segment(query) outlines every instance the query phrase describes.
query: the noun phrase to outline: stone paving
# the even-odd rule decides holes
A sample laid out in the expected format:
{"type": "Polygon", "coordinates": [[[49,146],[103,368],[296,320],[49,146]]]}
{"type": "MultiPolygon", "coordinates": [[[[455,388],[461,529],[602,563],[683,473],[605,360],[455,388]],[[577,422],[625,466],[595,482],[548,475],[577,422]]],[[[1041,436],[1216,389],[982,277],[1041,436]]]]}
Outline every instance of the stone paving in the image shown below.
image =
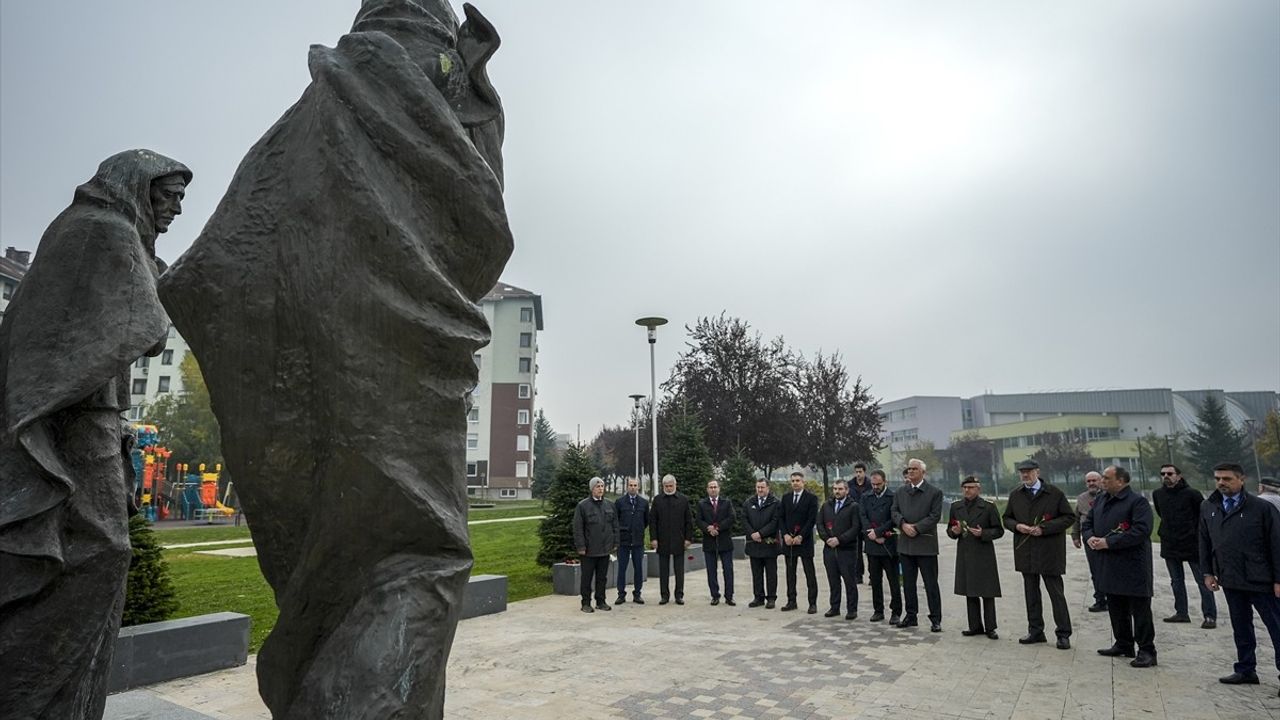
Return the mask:
{"type": "MultiPolygon", "coordinates": [[[[1259,622],[1259,686],[1229,687],[1215,681],[1230,672],[1235,653],[1224,601],[1218,593],[1221,618],[1217,630],[1200,630],[1197,594],[1189,587],[1195,624],[1168,625],[1158,619],[1173,612],[1167,576],[1158,558],[1155,609],[1159,667],[1143,671],[1094,653],[1111,642],[1107,615],[1084,612],[1091,599],[1083,553],[1072,549],[1066,583],[1075,630],[1069,652],[1048,645],[1020,646],[1015,640],[1026,632],[1021,579],[1013,570],[1008,538],[998,542],[1005,597],[998,601],[1000,640],[959,635],[965,624],[964,600],[950,593],[955,544],[945,544],[942,559],[944,633],[930,633],[927,626],[903,631],[868,622],[871,604],[863,585],[857,621],[748,607],[750,570],[744,560],[735,565],[738,606],[709,606],[704,572],[688,574],[686,606],[658,606],[656,581],[645,583],[646,606],[627,603],[608,613],[580,614],[576,597],[550,596],[512,604],[507,612],[460,622],[449,666],[446,716],[463,720],[567,720],[571,718],[815,720],[825,718],[993,718],[1038,719],[1147,718],[1260,720],[1280,717],[1274,655],[1259,622]]],[[[107,720],[264,720],[271,717],[257,697],[252,657],[248,666],[112,696],[108,704],[107,720]]],[[[819,557],[820,612],[826,609],[826,584],[819,557]]]]}

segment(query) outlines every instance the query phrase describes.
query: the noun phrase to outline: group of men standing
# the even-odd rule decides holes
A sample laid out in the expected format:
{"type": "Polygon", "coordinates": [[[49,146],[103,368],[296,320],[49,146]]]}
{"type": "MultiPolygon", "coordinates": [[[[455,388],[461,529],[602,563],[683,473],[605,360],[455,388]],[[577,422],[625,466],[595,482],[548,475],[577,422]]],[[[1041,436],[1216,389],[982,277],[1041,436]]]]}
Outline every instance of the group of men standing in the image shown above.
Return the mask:
{"type": "MultiPolygon", "coordinates": [[[[826,503],[805,488],[804,473],[791,473],[790,490],[778,499],[763,478],[739,510],[713,479],[695,511],[670,474],[662,479],[663,493],[650,503],[638,494],[638,482],[631,479],[610,520],[601,479],[591,480],[592,496],[581,502],[574,518],[575,541],[582,559],[582,611],[609,610],[605,597],[609,531],[619,558],[616,604],[626,602],[628,564],[634,567],[633,602],[642,603],[644,529],[658,555],[662,605],[670,601],[669,576],[675,571],[675,603],[684,604],[684,551],[692,545],[694,525],[701,531],[712,605],[734,605],[733,534],[743,534],[752,576],[752,607],[774,608],[778,596],[777,557],[785,560],[786,612],[799,609],[798,574],[804,569],[808,614],[818,612],[819,587],[814,564],[815,532],[822,547],[829,592],[827,617],[858,618],[858,587],[865,573],[872,594],[872,623],[885,620],[885,588],[889,595],[889,623],[899,629],[919,626],[918,584],[924,586],[931,632],[942,632],[938,561],[943,492],[925,479],[926,463],[911,458],[903,472],[904,484],[895,492],[887,487],[885,474],[856,464],[854,481],[837,480],[826,503]]],[[[976,477],[962,480],[962,498],[952,503],[944,526],[947,537],[957,542],[954,593],[967,599],[968,628],[961,635],[998,639],[995,599],[1002,596],[994,541],[1011,533],[1015,568],[1022,576],[1029,631],[1018,640],[1023,644],[1048,643],[1041,587],[1050,596],[1056,648],[1071,649],[1072,622],[1064,590],[1067,536],[1086,553],[1095,595],[1089,612],[1108,612],[1115,641],[1098,655],[1130,658],[1133,668],[1157,666],[1152,615],[1154,517],[1150,502],[1130,488],[1130,472],[1117,465],[1086,475],[1087,490],[1072,504],[1059,488],[1040,479],[1038,465],[1029,459],[1016,465],[1021,482],[1002,511],[983,497],[976,477]]],[[[1155,513],[1160,515],[1161,554],[1171,577],[1175,612],[1165,623],[1190,623],[1183,565],[1189,565],[1201,597],[1202,629],[1216,628],[1215,591],[1223,589],[1230,612],[1238,659],[1232,674],[1219,679],[1226,684],[1257,684],[1253,612],[1258,612],[1276,647],[1280,647],[1280,494],[1280,483],[1265,477],[1256,496],[1244,490],[1245,471],[1236,463],[1222,463],[1214,469],[1217,490],[1207,499],[1187,485],[1176,465],[1162,467],[1162,487],[1154,493],[1155,513]]]]}

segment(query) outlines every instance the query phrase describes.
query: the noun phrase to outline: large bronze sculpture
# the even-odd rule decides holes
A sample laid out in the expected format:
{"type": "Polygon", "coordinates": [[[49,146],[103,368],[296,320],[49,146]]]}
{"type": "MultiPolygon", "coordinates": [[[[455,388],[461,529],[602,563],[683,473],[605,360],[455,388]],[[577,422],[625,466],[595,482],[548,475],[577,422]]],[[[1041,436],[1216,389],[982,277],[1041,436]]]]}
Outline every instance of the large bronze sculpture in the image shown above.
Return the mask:
{"type": "Polygon", "coordinates": [[[130,401],[129,365],[140,356],[160,354],[170,326],[157,295],[158,266],[154,248],[156,235],[166,230],[180,208],[191,173],[184,165],[150,151],[134,149],[108,158],[43,234],[34,261],[0,323],[0,716],[57,720],[101,719],[115,639],[120,624],[129,559],[128,516],[133,474],[128,454],[130,435],[121,421],[130,401]]]}
{"type": "Polygon", "coordinates": [[[472,355],[488,341],[489,329],[477,302],[494,286],[513,247],[501,196],[502,109],[484,70],[499,41],[491,25],[470,5],[460,27],[446,0],[365,0],[352,29],[334,48],[313,47],[308,59],[313,83],[245,157],[220,205],[193,246],[161,280],[160,297],[200,362],[222,430],[224,454],[252,529],[261,568],[275,593],[280,619],[258,655],[259,688],[275,719],[437,718],[443,715],[444,672],[472,560],[466,526],[464,450],[466,397],[478,379],[472,355]]]}

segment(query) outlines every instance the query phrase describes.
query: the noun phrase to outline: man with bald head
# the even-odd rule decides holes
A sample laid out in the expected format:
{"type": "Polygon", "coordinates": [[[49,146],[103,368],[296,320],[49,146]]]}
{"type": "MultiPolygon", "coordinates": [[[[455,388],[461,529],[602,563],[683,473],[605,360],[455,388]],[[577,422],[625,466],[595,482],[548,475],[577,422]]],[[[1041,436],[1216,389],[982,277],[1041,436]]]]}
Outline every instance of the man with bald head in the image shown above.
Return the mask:
{"type": "Polygon", "coordinates": [[[690,503],[687,497],[677,491],[677,479],[668,473],[662,479],[662,493],[651,502],[650,519],[650,530],[651,546],[657,551],[660,581],[660,606],[670,603],[670,576],[674,564],[675,584],[675,601],[677,605],[684,605],[684,572],[685,550],[691,545],[693,537],[693,518],[690,503]]]}
{"type": "Polygon", "coordinates": [[[1083,544],[1081,536],[1081,524],[1102,491],[1102,475],[1095,471],[1091,471],[1085,475],[1086,490],[1077,496],[1075,503],[1076,523],[1071,532],[1072,541],[1077,550],[1083,546],[1089,568],[1091,584],[1093,588],[1094,603],[1088,607],[1088,612],[1107,612],[1106,596],[1099,588],[1097,577],[1099,560],[1097,553],[1090,547],[1083,544]]]}

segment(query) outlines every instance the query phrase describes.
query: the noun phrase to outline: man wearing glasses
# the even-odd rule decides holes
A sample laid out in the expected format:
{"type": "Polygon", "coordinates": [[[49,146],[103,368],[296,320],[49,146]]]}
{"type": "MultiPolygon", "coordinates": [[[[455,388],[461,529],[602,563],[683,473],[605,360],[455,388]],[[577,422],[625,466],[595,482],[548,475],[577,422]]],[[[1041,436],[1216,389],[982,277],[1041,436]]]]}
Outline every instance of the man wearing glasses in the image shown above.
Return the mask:
{"type": "Polygon", "coordinates": [[[917,576],[922,575],[927,598],[931,631],[941,633],[941,597],[938,580],[938,547],[937,525],[942,515],[943,492],[925,481],[926,464],[922,461],[914,458],[908,461],[906,484],[894,495],[891,513],[893,522],[900,532],[898,543],[899,559],[901,563],[905,605],[905,614],[897,628],[917,627],[918,602],[917,576]]]}
{"type": "Polygon", "coordinates": [[[1154,511],[1161,519],[1158,532],[1161,548],[1160,555],[1165,561],[1170,577],[1174,600],[1174,615],[1162,619],[1167,623],[1190,623],[1188,600],[1183,569],[1184,563],[1190,567],[1191,577],[1199,592],[1203,619],[1201,627],[1207,629],[1216,628],[1216,605],[1213,593],[1203,585],[1199,557],[1198,531],[1200,519],[1200,506],[1205,501],[1201,493],[1187,484],[1176,465],[1164,464],[1160,470],[1162,486],[1153,492],[1154,511]]]}
{"type": "Polygon", "coordinates": [[[1023,575],[1025,600],[1028,622],[1028,634],[1018,640],[1022,644],[1047,643],[1040,586],[1042,582],[1049,595],[1055,623],[1056,648],[1070,650],[1071,623],[1068,604],[1065,598],[1063,579],[1066,568],[1066,532],[1075,524],[1076,516],[1062,490],[1040,479],[1038,462],[1028,459],[1016,465],[1023,486],[1012,491],[1003,515],[1004,527],[1014,534],[1014,552],[1015,570],[1023,575]]]}

